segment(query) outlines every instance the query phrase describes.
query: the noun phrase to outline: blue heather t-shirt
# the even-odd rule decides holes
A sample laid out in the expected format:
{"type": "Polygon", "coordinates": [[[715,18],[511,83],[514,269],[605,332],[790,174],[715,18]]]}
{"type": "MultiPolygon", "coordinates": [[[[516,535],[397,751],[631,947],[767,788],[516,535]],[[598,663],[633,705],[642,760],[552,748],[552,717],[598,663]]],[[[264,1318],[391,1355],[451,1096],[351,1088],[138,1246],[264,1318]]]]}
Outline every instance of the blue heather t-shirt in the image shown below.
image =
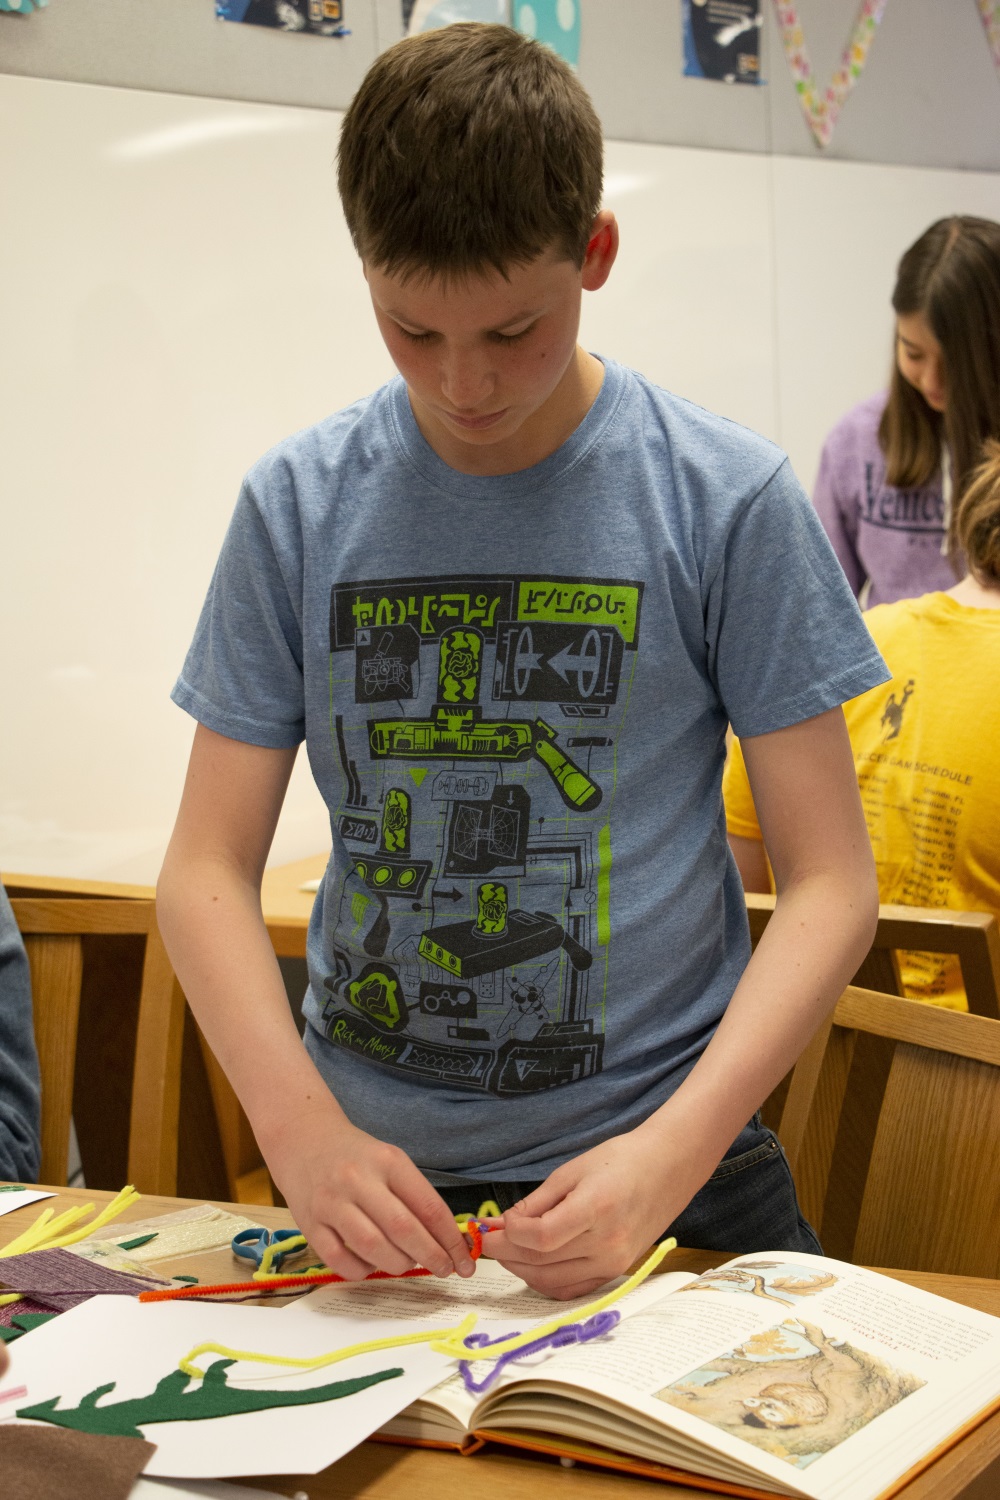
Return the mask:
{"type": "Polygon", "coordinates": [[[418,431],[402,379],[273,448],[247,476],[174,700],[216,733],[261,746],[293,747],[305,737],[312,771],[331,814],[332,856],[309,923],[306,1047],[354,1124],[404,1148],[433,1181],[542,1178],[562,1161],[640,1123],[672,1094],[708,1043],[750,955],[745,902],[727,842],[721,787],[727,722],[740,737],[764,734],[818,714],[888,678],[817,517],[782,452],[761,437],[661,390],[608,359],[601,392],[576,432],[538,466],[496,478],[464,475],[443,464],[418,431]]]}

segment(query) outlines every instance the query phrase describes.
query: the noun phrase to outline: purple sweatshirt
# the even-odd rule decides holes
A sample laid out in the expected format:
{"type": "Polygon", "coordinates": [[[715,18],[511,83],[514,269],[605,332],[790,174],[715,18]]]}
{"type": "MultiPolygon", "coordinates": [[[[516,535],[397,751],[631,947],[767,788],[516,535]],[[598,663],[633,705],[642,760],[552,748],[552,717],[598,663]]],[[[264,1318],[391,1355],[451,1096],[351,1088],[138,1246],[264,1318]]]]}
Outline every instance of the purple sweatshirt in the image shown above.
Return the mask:
{"type": "Polygon", "coordinates": [[[870,578],[871,586],[864,606],[870,607],[953,587],[957,577],[941,548],[945,533],[945,505],[939,476],[926,487],[898,489],[885,483],[885,462],[878,440],[878,425],[887,400],[883,392],[856,405],[836,424],[824,443],[814,495],[814,505],[856,596],[870,578]]]}

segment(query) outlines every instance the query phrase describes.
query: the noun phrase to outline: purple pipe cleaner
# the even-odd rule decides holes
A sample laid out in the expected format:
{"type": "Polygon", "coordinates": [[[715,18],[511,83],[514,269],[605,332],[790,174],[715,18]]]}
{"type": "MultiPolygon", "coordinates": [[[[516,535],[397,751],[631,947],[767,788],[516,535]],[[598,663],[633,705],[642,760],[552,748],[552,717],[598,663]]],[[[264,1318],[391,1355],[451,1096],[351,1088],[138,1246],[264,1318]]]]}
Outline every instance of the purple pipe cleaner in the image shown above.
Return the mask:
{"type": "MultiPolygon", "coordinates": [[[[468,1362],[460,1361],[459,1368],[466,1389],[470,1394],[479,1395],[491,1388],[507,1364],[546,1350],[586,1342],[606,1335],[619,1323],[621,1314],[617,1309],[604,1309],[583,1323],[568,1324],[518,1348],[499,1355],[482,1380],[478,1382],[474,1379],[468,1362]]],[[[485,1348],[515,1336],[507,1333],[493,1340],[483,1334],[473,1333],[464,1342],[471,1348],[485,1348]]]]}

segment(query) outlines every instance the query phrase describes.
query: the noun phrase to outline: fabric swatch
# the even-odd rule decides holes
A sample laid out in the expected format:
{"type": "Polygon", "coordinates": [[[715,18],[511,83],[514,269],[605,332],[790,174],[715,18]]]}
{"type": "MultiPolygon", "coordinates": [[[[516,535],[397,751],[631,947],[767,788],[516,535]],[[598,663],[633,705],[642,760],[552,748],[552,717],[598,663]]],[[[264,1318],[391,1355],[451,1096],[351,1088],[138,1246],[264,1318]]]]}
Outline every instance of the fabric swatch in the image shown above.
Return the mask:
{"type": "MultiPolygon", "coordinates": [[[[86,1261],[62,1248],[29,1252],[3,1259],[0,1263],[0,1280],[10,1290],[29,1294],[38,1301],[63,1310],[75,1306],[97,1294],[116,1294],[134,1296],[159,1284],[155,1281],[127,1276],[101,1265],[86,1261]]],[[[11,1304],[21,1312],[26,1311],[18,1304],[11,1304]]]]}
{"type": "Polygon", "coordinates": [[[59,1396],[16,1410],[19,1418],[51,1423],[85,1432],[128,1437],[141,1437],[141,1427],[147,1424],[216,1418],[279,1407],[312,1404],[349,1396],[379,1383],[403,1375],[403,1370],[397,1367],[323,1386],[297,1390],[247,1389],[229,1386],[225,1372],[234,1360],[217,1360],[207,1369],[202,1380],[194,1382],[182,1370],[174,1370],[160,1381],[148,1396],[97,1405],[98,1400],[115,1389],[115,1381],[96,1388],[83,1397],[77,1407],[58,1410],[59,1396]]]}
{"type": "Polygon", "coordinates": [[[74,1246],[74,1253],[85,1258],[104,1260],[121,1252],[121,1242],[154,1232],[157,1239],[125,1253],[132,1260],[144,1263],[176,1258],[229,1246],[236,1233],[248,1228],[259,1227],[254,1220],[206,1204],[168,1214],[106,1227],[94,1235],[74,1246]]]}
{"type": "Polygon", "coordinates": [[[54,1309],[28,1296],[20,1296],[18,1300],[4,1305],[0,1305],[0,1328],[12,1328],[15,1319],[27,1314],[51,1314],[54,1309]]]}
{"type": "Polygon", "coordinates": [[[0,1425],[0,1470],[4,1495],[15,1500],[127,1500],[136,1480],[155,1451],[155,1445],[140,1439],[98,1436],[83,1432],[5,1423],[0,1425]]]}
{"type": "Polygon", "coordinates": [[[55,1311],[21,1312],[16,1311],[9,1325],[0,1325],[0,1341],[7,1343],[12,1342],[58,1315],[55,1311]]]}

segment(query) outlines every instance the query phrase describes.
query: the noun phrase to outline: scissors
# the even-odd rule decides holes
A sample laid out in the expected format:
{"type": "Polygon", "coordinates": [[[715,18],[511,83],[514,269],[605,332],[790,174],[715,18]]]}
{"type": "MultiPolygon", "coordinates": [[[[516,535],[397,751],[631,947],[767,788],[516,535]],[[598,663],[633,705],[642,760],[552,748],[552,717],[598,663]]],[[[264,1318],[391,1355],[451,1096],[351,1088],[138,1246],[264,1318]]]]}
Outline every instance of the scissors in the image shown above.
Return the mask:
{"type": "MultiPolygon", "coordinates": [[[[238,1257],[254,1261],[259,1270],[267,1250],[289,1240],[303,1240],[300,1229],[286,1228],[272,1231],[265,1228],[249,1228],[237,1233],[232,1240],[232,1253],[238,1257]]],[[[273,1249],[270,1265],[271,1270],[277,1271],[287,1257],[296,1255],[306,1248],[304,1241],[286,1250],[273,1249]]]]}

